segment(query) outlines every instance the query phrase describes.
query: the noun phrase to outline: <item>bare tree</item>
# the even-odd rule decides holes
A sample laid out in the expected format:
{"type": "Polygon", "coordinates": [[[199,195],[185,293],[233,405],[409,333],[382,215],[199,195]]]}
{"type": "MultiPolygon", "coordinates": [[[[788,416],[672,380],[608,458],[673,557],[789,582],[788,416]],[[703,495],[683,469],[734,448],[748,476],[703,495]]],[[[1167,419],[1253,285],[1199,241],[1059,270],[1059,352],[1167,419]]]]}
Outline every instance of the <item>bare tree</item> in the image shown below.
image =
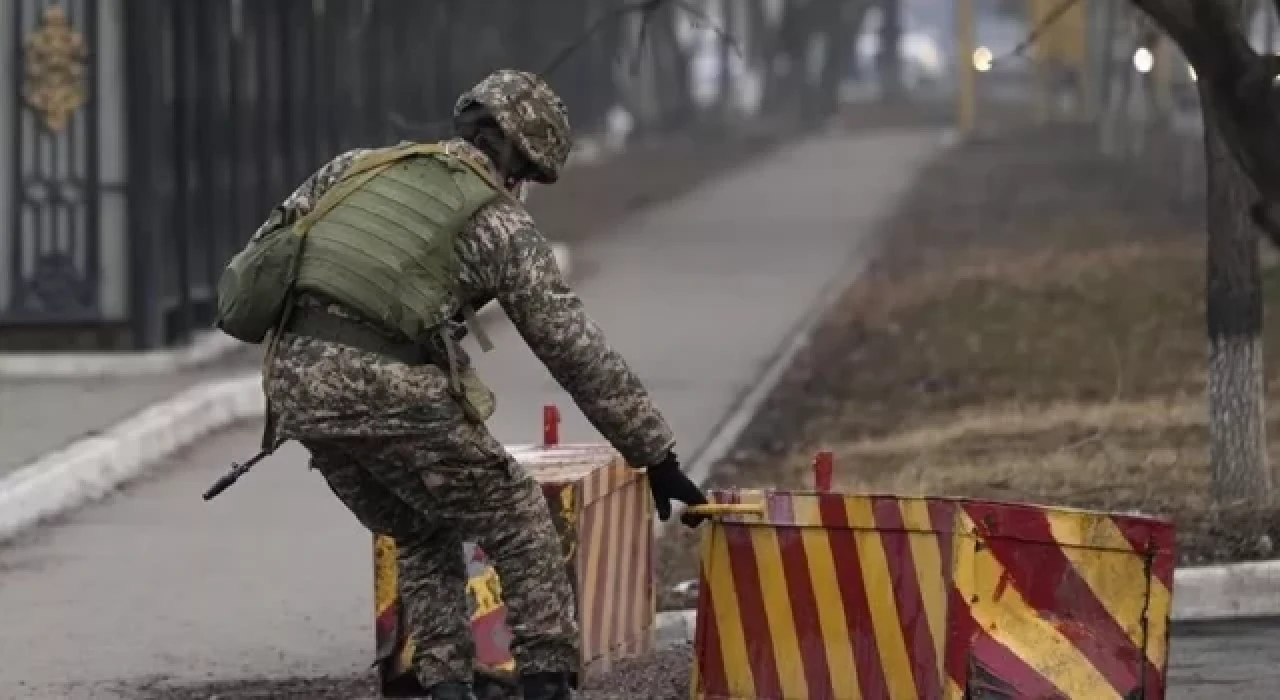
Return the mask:
{"type": "Polygon", "coordinates": [[[1267,461],[1266,450],[1259,243],[1255,224],[1280,245],[1280,206],[1280,120],[1280,92],[1275,81],[1280,72],[1280,57],[1258,55],[1249,45],[1243,27],[1247,7],[1243,0],[1132,0],[1178,44],[1198,75],[1198,89],[1205,127],[1208,198],[1207,205],[1208,241],[1206,303],[1210,355],[1209,370],[1210,439],[1214,496],[1221,502],[1265,502],[1272,497],[1273,476],[1267,461]]]}
{"type": "Polygon", "coordinates": [[[880,0],[881,16],[879,39],[879,49],[876,59],[881,90],[882,99],[892,102],[902,99],[905,95],[905,90],[902,71],[901,42],[903,28],[901,0],[880,0]]]}

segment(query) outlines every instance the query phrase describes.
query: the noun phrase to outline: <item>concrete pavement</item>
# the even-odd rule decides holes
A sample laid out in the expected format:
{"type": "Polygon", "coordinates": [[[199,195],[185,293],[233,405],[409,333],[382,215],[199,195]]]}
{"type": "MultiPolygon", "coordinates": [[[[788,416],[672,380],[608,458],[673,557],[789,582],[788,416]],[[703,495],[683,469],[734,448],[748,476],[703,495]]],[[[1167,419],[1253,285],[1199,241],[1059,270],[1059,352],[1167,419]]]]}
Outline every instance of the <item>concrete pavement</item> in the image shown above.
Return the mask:
{"type": "MultiPolygon", "coordinates": [[[[0,659],[0,697],[44,698],[113,697],[109,687],[167,676],[194,681],[265,676],[349,674],[368,666],[372,650],[368,538],[327,492],[321,480],[306,471],[303,451],[290,446],[212,504],[202,504],[198,494],[232,462],[256,450],[257,426],[249,426],[206,441],[127,490],[0,549],[0,659]]],[[[890,133],[823,137],[781,151],[767,162],[649,211],[574,251],[576,267],[600,271],[576,285],[590,312],[645,379],[677,432],[682,457],[696,454],[833,278],[838,277],[938,143],[937,133],[890,133]]],[[[507,443],[532,442],[540,437],[541,404],[558,403],[563,413],[562,439],[596,441],[600,438],[505,322],[491,332],[498,349],[477,359],[484,376],[498,390],[500,406],[490,426],[507,443]]]]}
{"type": "Polygon", "coordinates": [[[116,377],[106,376],[89,379],[34,379],[0,378],[0,462],[0,477],[44,454],[110,427],[149,405],[197,384],[229,373],[249,371],[261,361],[257,352],[239,350],[213,363],[199,368],[174,373],[116,377]]]}
{"type": "Polygon", "coordinates": [[[1173,626],[1168,700],[1219,700],[1226,697],[1235,700],[1271,700],[1280,694],[1280,620],[1272,617],[1259,619],[1224,622],[1177,624],[1173,626]]]}

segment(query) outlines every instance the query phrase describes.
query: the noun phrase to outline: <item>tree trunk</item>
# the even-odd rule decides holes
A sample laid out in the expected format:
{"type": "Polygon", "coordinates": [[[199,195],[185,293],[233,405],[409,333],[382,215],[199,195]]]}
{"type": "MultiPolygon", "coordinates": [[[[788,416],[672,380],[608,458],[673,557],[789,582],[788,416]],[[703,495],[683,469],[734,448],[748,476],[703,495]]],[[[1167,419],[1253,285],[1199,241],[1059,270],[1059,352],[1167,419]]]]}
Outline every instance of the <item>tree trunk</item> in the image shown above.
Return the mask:
{"type": "Polygon", "coordinates": [[[651,49],[657,65],[658,94],[661,107],[661,126],[664,131],[675,131],[696,126],[696,108],[690,88],[689,58],[675,33],[675,22],[678,8],[667,3],[652,14],[648,33],[651,49]]]}
{"type": "Polygon", "coordinates": [[[793,111],[803,92],[803,58],[798,47],[800,30],[799,26],[800,16],[804,9],[805,0],[784,0],[782,12],[773,34],[770,56],[770,69],[765,88],[765,105],[772,113],[789,113],[793,111]]]}
{"type": "Polygon", "coordinates": [[[849,68],[855,53],[853,49],[857,31],[866,13],[869,3],[865,0],[836,0],[831,2],[822,23],[826,33],[825,57],[817,88],[819,112],[820,117],[827,118],[837,113],[840,105],[840,86],[849,72],[849,68]]]}
{"type": "Polygon", "coordinates": [[[735,108],[734,97],[735,83],[731,67],[735,57],[732,41],[737,24],[736,19],[737,10],[735,9],[739,0],[720,0],[720,23],[723,34],[720,38],[719,44],[720,74],[718,78],[718,107],[721,121],[726,124],[730,122],[735,108]]]}
{"type": "Polygon", "coordinates": [[[1257,195],[1225,142],[1217,110],[1207,89],[1201,85],[1205,127],[1208,244],[1206,278],[1206,316],[1209,345],[1208,397],[1210,452],[1214,498],[1222,504],[1246,501],[1261,502],[1269,498],[1272,482],[1266,454],[1265,411],[1259,240],[1248,212],[1257,195]]]}
{"type": "Polygon", "coordinates": [[[905,94],[902,71],[902,58],[900,52],[900,44],[903,31],[901,11],[901,0],[881,0],[882,13],[877,61],[882,99],[889,102],[901,100],[905,94]]]}

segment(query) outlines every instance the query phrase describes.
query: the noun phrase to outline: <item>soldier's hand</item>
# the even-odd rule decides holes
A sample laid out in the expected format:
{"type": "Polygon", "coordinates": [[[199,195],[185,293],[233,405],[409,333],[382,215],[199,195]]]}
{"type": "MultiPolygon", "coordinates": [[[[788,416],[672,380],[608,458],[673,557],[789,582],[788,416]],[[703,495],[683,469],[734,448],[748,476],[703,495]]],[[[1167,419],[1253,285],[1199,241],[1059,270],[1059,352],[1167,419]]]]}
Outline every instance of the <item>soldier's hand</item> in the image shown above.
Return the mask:
{"type": "MultiPolygon", "coordinates": [[[[656,510],[660,520],[667,521],[671,514],[671,501],[676,500],[688,506],[707,504],[707,500],[700,488],[683,473],[676,455],[672,451],[662,462],[647,469],[648,481],[656,510]]],[[[688,527],[696,528],[706,517],[687,513],[681,516],[681,522],[688,527]]]]}

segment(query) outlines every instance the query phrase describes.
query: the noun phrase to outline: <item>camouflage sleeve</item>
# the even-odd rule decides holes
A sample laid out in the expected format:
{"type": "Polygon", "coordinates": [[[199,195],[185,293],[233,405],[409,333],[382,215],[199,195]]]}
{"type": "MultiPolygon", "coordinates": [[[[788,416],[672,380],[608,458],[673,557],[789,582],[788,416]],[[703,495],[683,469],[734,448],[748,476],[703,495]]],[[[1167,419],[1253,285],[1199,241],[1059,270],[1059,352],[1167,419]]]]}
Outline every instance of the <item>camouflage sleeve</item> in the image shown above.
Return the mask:
{"type": "Polygon", "coordinates": [[[645,388],[623,357],[609,345],[600,327],[587,314],[579,297],[569,288],[555,260],[551,246],[521,207],[502,202],[486,207],[473,218],[471,226],[481,263],[479,286],[492,293],[529,347],[572,398],[595,428],[636,468],[656,464],[674,447],[674,435],[645,388]]]}
{"type": "Polygon", "coordinates": [[[317,202],[342,176],[356,159],[368,151],[368,149],[354,149],[343,153],[331,160],[310,176],[279,205],[257,229],[251,239],[255,241],[275,225],[278,211],[284,214],[287,221],[292,221],[309,213],[317,202]]]}

